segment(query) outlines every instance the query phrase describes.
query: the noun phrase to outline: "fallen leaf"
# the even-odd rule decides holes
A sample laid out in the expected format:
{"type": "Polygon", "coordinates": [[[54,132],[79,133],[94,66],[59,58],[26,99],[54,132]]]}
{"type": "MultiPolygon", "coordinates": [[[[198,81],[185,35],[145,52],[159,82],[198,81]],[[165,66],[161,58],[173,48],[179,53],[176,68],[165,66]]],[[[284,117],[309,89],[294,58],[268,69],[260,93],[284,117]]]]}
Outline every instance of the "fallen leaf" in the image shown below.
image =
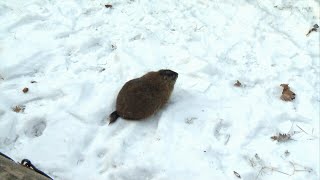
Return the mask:
{"type": "Polygon", "coordinates": [[[240,80],[237,80],[235,84],[234,85],[234,86],[239,87],[241,87],[242,84],[238,81],[240,80]]]}
{"type": "Polygon", "coordinates": [[[104,6],[107,8],[112,8],[112,5],[108,4],[104,6]]]}
{"type": "Polygon", "coordinates": [[[30,90],[26,87],[22,90],[24,94],[25,93],[26,93],[30,90]]]}
{"type": "Polygon", "coordinates": [[[22,112],[24,112],[25,108],[25,106],[23,105],[18,105],[14,107],[13,106],[12,110],[17,113],[22,112]]]}
{"type": "Polygon", "coordinates": [[[281,84],[280,86],[284,87],[283,88],[282,94],[280,98],[281,99],[284,101],[291,101],[295,99],[296,94],[290,90],[290,86],[289,88],[288,84],[281,84]]]}

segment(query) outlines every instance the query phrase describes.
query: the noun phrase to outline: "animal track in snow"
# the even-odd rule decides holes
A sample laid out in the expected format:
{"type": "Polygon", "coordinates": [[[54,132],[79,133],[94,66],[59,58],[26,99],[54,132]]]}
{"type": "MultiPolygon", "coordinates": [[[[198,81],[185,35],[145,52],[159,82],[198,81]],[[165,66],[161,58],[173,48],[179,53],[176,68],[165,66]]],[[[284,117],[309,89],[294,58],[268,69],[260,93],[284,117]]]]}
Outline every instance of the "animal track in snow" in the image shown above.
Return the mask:
{"type": "Polygon", "coordinates": [[[222,137],[225,145],[228,143],[228,142],[230,138],[230,134],[227,132],[230,125],[227,123],[223,121],[225,120],[221,119],[217,124],[214,129],[214,135],[216,139],[220,141],[222,137]]]}
{"type": "Polygon", "coordinates": [[[193,124],[194,122],[194,120],[198,119],[195,117],[189,117],[191,118],[186,118],[185,121],[186,124],[193,124]]]}
{"type": "Polygon", "coordinates": [[[36,119],[32,120],[32,122],[28,122],[25,126],[25,133],[27,137],[33,138],[41,136],[47,125],[45,120],[43,119],[36,119]]]}
{"type": "Polygon", "coordinates": [[[96,155],[98,158],[102,158],[106,155],[107,151],[106,149],[101,149],[96,152],[96,155]]]}

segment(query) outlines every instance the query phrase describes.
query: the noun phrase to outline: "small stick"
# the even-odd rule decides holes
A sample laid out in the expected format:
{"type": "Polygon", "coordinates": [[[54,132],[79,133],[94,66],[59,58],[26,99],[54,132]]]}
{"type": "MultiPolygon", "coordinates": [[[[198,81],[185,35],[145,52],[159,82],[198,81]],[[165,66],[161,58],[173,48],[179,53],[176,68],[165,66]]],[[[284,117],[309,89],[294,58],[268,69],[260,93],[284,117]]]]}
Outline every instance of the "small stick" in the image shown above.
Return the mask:
{"type": "Polygon", "coordinates": [[[305,131],[300,127],[300,126],[296,125],[298,128],[308,135],[310,135],[305,131]]]}
{"type": "Polygon", "coordinates": [[[230,138],[230,134],[227,135],[227,139],[224,144],[224,145],[228,145],[226,144],[228,143],[230,138]]]}

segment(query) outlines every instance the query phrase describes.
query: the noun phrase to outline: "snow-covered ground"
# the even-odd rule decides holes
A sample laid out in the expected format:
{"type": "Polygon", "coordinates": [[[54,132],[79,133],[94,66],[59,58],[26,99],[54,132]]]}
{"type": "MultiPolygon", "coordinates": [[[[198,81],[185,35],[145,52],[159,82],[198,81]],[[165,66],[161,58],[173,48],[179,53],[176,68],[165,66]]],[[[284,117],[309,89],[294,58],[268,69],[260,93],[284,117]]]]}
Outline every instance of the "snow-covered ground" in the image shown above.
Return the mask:
{"type": "Polygon", "coordinates": [[[234,171],[246,180],[319,180],[319,136],[320,92],[319,31],[306,36],[307,31],[315,24],[319,24],[319,0],[137,0],[78,0],[1,0],[0,6],[0,151],[18,161],[27,157],[40,169],[59,180],[213,180],[237,179],[234,171]],[[120,120],[108,127],[107,117],[115,108],[116,95],[124,83],[149,71],[154,71],[168,68],[180,73],[169,103],[157,115],[140,122],[120,120]],[[280,99],[283,83],[288,83],[297,98],[291,102],[285,102],[280,99]],[[290,133],[292,140],[281,142],[273,141],[270,137],[279,133],[290,133]],[[26,107],[24,111],[14,112],[16,106],[26,107]],[[234,87],[237,79],[244,86],[234,87]],[[21,91],[24,87],[30,88],[26,94],[21,91]],[[113,8],[105,8],[105,4],[112,4],[113,8]]]}

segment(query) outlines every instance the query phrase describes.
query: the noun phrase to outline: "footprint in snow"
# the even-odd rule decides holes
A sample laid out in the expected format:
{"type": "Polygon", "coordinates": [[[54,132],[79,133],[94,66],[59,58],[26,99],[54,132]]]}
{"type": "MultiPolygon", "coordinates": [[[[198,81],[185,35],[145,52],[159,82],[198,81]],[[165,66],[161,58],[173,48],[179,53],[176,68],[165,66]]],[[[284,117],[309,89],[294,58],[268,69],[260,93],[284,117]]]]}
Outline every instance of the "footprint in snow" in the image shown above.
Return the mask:
{"type": "Polygon", "coordinates": [[[43,133],[46,127],[46,125],[47,125],[45,120],[43,119],[35,119],[30,122],[29,122],[26,124],[24,130],[25,128],[25,133],[27,137],[33,138],[40,137],[43,133]]]}

